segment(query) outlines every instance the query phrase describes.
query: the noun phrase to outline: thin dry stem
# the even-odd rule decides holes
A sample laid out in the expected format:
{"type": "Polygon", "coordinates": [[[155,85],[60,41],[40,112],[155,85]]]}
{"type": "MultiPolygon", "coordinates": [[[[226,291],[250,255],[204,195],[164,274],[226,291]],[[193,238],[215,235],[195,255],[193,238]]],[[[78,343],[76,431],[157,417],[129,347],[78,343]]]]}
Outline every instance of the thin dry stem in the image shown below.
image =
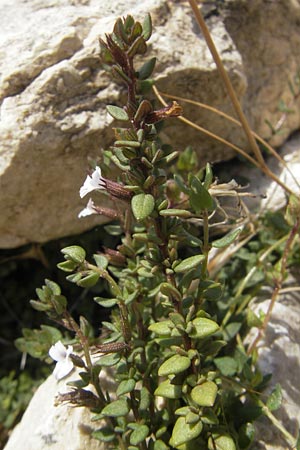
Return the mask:
{"type": "Polygon", "coordinates": [[[273,308],[282,288],[283,283],[287,265],[287,259],[293,244],[298,232],[300,224],[300,218],[298,218],[295,223],[290,233],[285,246],[283,254],[281,259],[280,272],[278,276],[274,281],[275,285],[267,312],[262,325],[256,337],[249,347],[246,353],[250,354],[254,351],[262,337],[270,320],[273,308]]]}
{"type": "Polygon", "coordinates": [[[223,81],[234,108],[243,128],[253,152],[256,158],[260,168],[264,173],[279,184],[283,189],[291,194],[293,192],[269,169],[265,162],[261,152],[253,135],[247,120],[243,112],[236,94],[229,77],[226,71],[206,24],[198,7],[196,0],[189,0],[190,5],[200,28],[206,41],[208,47],[212,55],[218,70],[223,81]]]}
{"type": "MultiPolygon", "coordinates": [[[[218,115],[223,117],[228,120],[240,127],[242,127],[241,122],[224,112],[216,108],[201,102],[174,95],[171,95],[164,92],[159,92],[160,95],[167,98],[170,98],[181,101],[198,106],[201,108],[208,110],[218,115]]],[[[277,159],[288,172],[297,186],[300,188],[300,184],[290,169],[288,165],[285,161],[271,145],[254,131],[252,129],[251,131],[256,140],[260,142],[269,152],[273,156],[277,159]]]]}
{"type": "MultiPolygon", "coordinates": [[[[233,144],[221,137],[196,124],[188,119],[182,116],[179,116],[178,119],[179,120],[200,131],[212,138],[233,149],[240,154],[250,161],[252,164],[259,168],[260,168],[260,166],[258,162],[243,150],[237,146],[233,144]]],[[[153,86],[153,90],[155,94],[160,101],[163,105],[167,105],[167,104],[162,97],[155,86],[153,86]]]]}

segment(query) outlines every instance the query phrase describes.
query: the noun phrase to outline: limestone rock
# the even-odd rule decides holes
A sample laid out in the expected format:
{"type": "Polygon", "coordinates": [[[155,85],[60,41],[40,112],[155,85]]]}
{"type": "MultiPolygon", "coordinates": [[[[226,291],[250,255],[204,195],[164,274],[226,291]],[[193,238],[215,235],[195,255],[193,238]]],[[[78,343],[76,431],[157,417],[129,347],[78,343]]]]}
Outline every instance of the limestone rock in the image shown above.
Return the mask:
{"type": "MultiPolygon", "coordinates": [[[[57,382],[53,375],[49,376],[47,380],[38,388],[24,414],[21,421],[14,429],[4,450],[45,450],[49,449],[54,450],[105,450],[105,445],[99,441],[91,437],[92,431],[100,427],[99,422],[91,422],[92,415],[87,408],[75,407],[64,402],[55,407],[55,398],[58,394],[62,394],[70,391],[72,389],[65,383],[80,378],[72,372],[69,376],[64,379],[57,382]]],[[[107,390],[112,391],[112,385],[113,381],[106,372],[102,380],[102,386],[104,383],[107,390]]]]}
{"type": "MultiPolygon", "coordinates": [[[[29,2],[3,0],[0,7],[2,21],[0,65],[2,76],[0,83],[1,113],[0,129],[2,145],[0,156],[0,248],[12,248],[31,242],[42,243],[59,237],[81,232],[103,221],[99,216],[78,220],[77,215],[84,205],[78,197],[78,189],[85,178],[90,159],[95,159],[101,150],[108,147],[113,140],[112,121],[106,114],[105,104],[119,104],[124,92],[110,81],[99,66],[97,37],[111,31],[115,18],[129,13],[142,20],[146,12],[152,13],[155,31],[151,41],[150,54],[158,57],[156,74],[158,87],[169,93],[208,103],[232,114],[232,110],[213,62],[187,2],[170,2],[155,0],[109,2],[96,0],[33,0],[29,2]]],[[[276,145],[299,126],[299,96],[292,94],[288,81],[297,87],[300,36],[298,30],[300,4],[292,0],[281,0],[276,2],[233,0],[203,6],[203,11],[221,56],[252,125],[264,137],[269,137],[270,131],[264,120],[268,119],[274,126],[281,120],[284,134],[275,136],[276,145]],[[281,113],[278,108],[278,101],[282,99],[293,113],[281,113]]],[[[194,146],[204,161],[225,159],[232,156],[232,151],[191,129],[187,129],[175,119],[165,126],[163,137],[179,149],[189,144],[194,146]]],[[[239,145],[245,145],[245,140],[240,129],[192,105],[183,104],[186,116],[239,145]]],[[[107,197],[101,197],[102,204],[107,202],[107,197]]]]}
{"type": "MultiPolygon", "coordinates": [[[[283,399],[281,407],[272,413],[287,430],[292,436],[296,437],[298,433],[300,425],[300,411],[299,407],[300,401],[299,371],[300,363],[300,349],[299,345],[300,337],[300,319],[299,296],[297,292],[282,294],[272,310],[271,320],[268,325],[265,335],[258,345],[259,365],[264,374],[271,373],[272,377],[268,390],[269,394],[278,382],[281,386],[283,399]]],[[[273,426],[267,418],[262,418],[256,424],[258,438],[252,450],[285,450],[289,448],[287,444],[279,430],[273,426]]],[[[270,304],[270,300],[264,300],[253,305],[253,309],[258,313],[260,311],[266,313],[270,304]]],[[[256,335],[253,331],[247,340],[251,341],[256,335]]],[[[297,287],[300,283],[294,280],[292,284],[297,287]]]]}
{"type": "MultiPolygon", "coordinates": [[[[241,163],[231,165],[230,162],[225,165],[226,175],[230,174],[233,179],[240,180],[242,185],[248,185],[247,191],[256,196],[255,197],[243,199],[252,212],[257,211],[261,213],[267,210],[274,211],[281,209],[286,205],[287,200],[287,196],[285,191],[277,182],[273,181],[268,177],[259,169],[254,167],[250,168],[241,163]]],[[[287,186],[296,194],[300,194],[299,180],[300,174],[300,133],[295,133],[290,139],[279,148],[278,153],[285,163],[284,167],[273,155],[266,158],[267,165],[274,174],[287,186]]]]}

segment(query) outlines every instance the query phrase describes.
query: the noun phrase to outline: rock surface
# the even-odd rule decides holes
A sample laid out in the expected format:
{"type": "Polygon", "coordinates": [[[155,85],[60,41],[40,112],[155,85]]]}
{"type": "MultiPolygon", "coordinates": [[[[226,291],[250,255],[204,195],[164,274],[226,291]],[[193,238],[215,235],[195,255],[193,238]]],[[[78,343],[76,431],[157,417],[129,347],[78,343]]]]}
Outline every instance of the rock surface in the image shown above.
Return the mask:
{"type": "MultiPolygon", "coordinates": [[[[0,67],[2,75],[0,83],[1,114],[0,129],[2,145],[0,152],[0,248],[10,248],[33,242],[42,243],[59,237],[81,232],[101,222],[104,218],[97,216],[77,221],[77,214],[83,206],[78,196],[78,189],[85,177],[89,158],[93,159],[113,141],[112,120],[105,114],[106,103],[119,104],[123,94],[107,77],[100,68],[97,37],[111,31],[115,18],[129,13],[143,20],[146,11],[152,14],[155,32],[151,40],[150,53],[158,57],[156,75],[158,87],[163,91],[208,103],[227,112],[233,113],[217,72],[187,2],[155,0],[109,2],[96,0],[32,0],[28,2],[21,0],[2,0],[0,7],[2,23],[0,35],[1,42],[0,67]]],[[[299,97],[298,93],[300,41],[299,26],[300,4],[293,0],[279,0],[275,2],[234,0],[203,6],[204,14],[226,68],[254,129],[264,137],[270,137],[270,130],[265,122],[266,118],[275,128],[280,120],[282,134],[275,135],[274,141],[277,145],[299,126],[299,97]],[[284,114],[277,106],[281,99],[294,113],[284,114]],[[289,80],[294,86],[294,94],[290,91],[289,80]]],[[[188,144],[192,144],[204,160],[226,159],[232,156],[232,151],[172,119],[164,130],[163,137],[179,149],[188,144]]],[[[183,104],[186,116],[237,144],[246,145],[241,130],[219,118],[194,106],[183,104]]],[[[106,204],[107,198],[102,196],[102,202],[106,204]]]]}
{"type": "MultiPolygon", "coordinates": [[[[290,292],[280,296],[279,300],[275,305],[273,309],[271,319],[268,325],[264,338],[258,344],[259,366],[264,374],[271,373],[272,377],[268,390],[270,394],[278,382],[281,386],[283,399],[281,407],[272,413],[293,437],[298,435],[300,424],[300,387],[299,382],[300,360],[300,321],[299,292],[290,292]]],[[[256,423],[258,438],[252,450],[285,450],[289,448],[287,443],[278,429],[273,426],[267,418],[263,418],[256,423]]],[[[270,300],[266,300],[256,304],[253,308],[257,313],[260,311],[266,313],[270,304],[270,300]]],[[[293,285],[298,287],[300,283],[294,280],[293,285]]],[[[252,338],[257,334],[252,333],[252,338]]]]}
{"type": "MultiPolygon", "coordinates": [[[[67,382],[80,378],[72,372],[69,376],[58,382],[52,375],[38,388],[20,422],[13,431],[4,450],[92,450],[105,450],[105,446],[91,436],[92,431],[99,428],[99,422],[91,422],[92,415],[87,408],[75,407],[69,404],[63,403],[55,407],[55,398],[58,394],[62,394],[70,391],[70,387],[66,386],[67,382]]],[[[112,391],[111,383],[111,379],[105,376],[102,381],[108,390],[112,391]]]]}

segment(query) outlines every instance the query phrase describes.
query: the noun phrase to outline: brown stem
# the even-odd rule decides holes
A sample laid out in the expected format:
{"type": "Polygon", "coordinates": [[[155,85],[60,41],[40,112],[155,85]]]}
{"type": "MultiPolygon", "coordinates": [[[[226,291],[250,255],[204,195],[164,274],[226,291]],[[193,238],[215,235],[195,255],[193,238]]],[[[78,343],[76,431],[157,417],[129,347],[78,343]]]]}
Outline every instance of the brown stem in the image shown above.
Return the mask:
{"type": "Polygon", "coordinates": [[[265,317],[262,326],[253,342],[252,342],[247,351],[247,354],[251,354],[254,351],[264,334],[271,317],[272,311],[278,296],[282,287],[282,282],[283,284],[287,263],[287,258],[293,243],[298,231],[300,224],[300,218],[298,218],[295,223],[293,227],[287,240],[281,260],[280,272],[278,276],[275,280],[275,288],[273,291],[270,303],[265,317]]]}
{"type": "Polygon", "coordinates": [[[189,0],[190,4],[199,26],[202,31],[204,37],[218,69],[234,108],[239,119],[253,151],[262,167],[265,167],[265,162],[261,154],[261,152],[253,136],[247,120],[243,112],[236,94],[229,77],[225,69],[216,47],[200,11],[197,4],[196,0],[189,0]]]}

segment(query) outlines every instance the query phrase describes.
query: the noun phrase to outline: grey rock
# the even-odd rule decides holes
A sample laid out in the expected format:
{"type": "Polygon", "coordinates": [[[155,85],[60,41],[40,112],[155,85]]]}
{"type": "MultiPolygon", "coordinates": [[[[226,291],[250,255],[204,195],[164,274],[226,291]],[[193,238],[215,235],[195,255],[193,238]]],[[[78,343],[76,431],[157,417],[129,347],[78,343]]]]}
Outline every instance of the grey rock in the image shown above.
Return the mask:
{"type": "MultiPolygon", "coordinates": [[[[106,220],[100,216],[78,220],[77,215],[84,205],[78,197],[78,190],[86,175],[90,159],[94,160],[113,140],[112,121],[105,112],[106,103],[119,104],[125,93],[109,80],[99,66],[97,37],[111,31],[115,18],[130,13],[142,20],[146,12],[152,13],[155,31],[151,40],[150,53],[158,57],[156,74],[158,87],[163,91],[207,103],[232,114],[232,110],[215,66],[187,3],[156,0],[107,2],[96,0],[33,0],[29,2],[3,0],[0,6],[1,27],[0,80],[1,115],[0,128],[2,144],[0,156],[0,248],[10,248],[33,242],[42,243],[56,238],[81,232],[106,220]]],[[[202,6],[207,22],[230,77],[254,129],[267,139],[271,133],[264,119],[276,126],[283,116],[277,105],[281,98],[294,112],[284,116],[282,135],[276,135],[272,142],[278,144],[299,126],[299,98],[291,93],[288,81],[297,83],[300,40],[298,29],[300,6],[295,0],[283,0],[274,2],[233,0],[202,6]]],[[[191,144],[198,151],[203,162],[231,158],[232,151],[173,119],[164,127],[163,138],[179,149],[191,144]]],[[[247,147],[242,131],[222,119],[191,105],[183,104],[186,116],[236,144],[247,147]]],[[[99,197],[99,201],[106,206],[107,196],[99,197]]]]}
{"type": "MultiPolygon", "coordinates": [[[[299,382],[300,360],[300,319],[299,292],[292,290],[292,286],[299,287],[299,280],[290,280],[288,284],[291,291],[287,291],[281,295],[273,308],[270,320],[264,336],[259,342],[258,347],[259,365],[263,374],[272,374],[271,381],[265,394],[270,393],[275,387],[278,382],[281,387],[283,400],[280,408],[272,413],[276,418],[286,429],[290,434],[296,438],[298,434],[300,425],[300,386],[299,382]]],[[[270,423],[271,422],[265,417],[256,422],[257,434],[257,439],[252,450],[285,450],[289,448],[288,444],[278,429],[270,423]]],[[[261,312],[266,313],[270,304],[270,300],[259,301],[259,299],[252,305],[252,309],[257,313],[261,312]]],[[[250,343],[256,336],[257,330],[251,332],[247,339],[250,343]]]]}
{"type": "MultiPolygon", "coordinates": [[[[92,438],[91,433],[101,426],[101,422],[92,422],[91,419],[93,415],[87,408],[81,407],[75,407],[67,403],[61,403],[55,406],[55,398],[60,394],[64,394],[72,389],[66,384],[79,378],[73,371],[69,376],[58,382],[52,374],[48,378],[36,391],[20,422],[14,429],[4,450],[86,450],[105,450],[106,446],[98,440],[92,438]]],[[[101,378],[101,382],[107,390],[112,391],[113,380],[107,371],[101,378]]]]}

